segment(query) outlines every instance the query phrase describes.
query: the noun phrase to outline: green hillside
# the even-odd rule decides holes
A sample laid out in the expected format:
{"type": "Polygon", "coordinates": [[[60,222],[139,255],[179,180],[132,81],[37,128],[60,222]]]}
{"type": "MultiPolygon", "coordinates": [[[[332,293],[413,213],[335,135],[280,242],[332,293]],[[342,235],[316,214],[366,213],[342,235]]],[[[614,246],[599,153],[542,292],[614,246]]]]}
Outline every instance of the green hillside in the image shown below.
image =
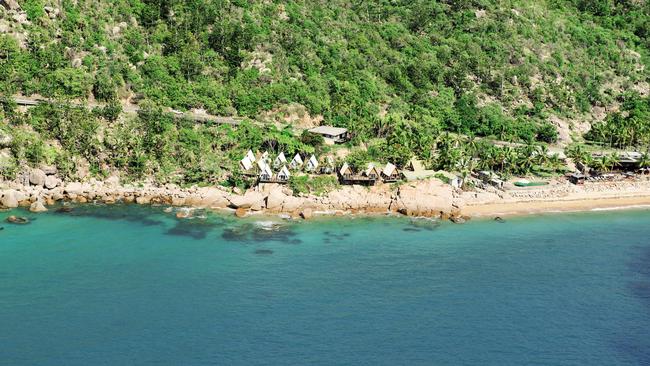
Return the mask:
{"type": "Polygon", "coordinates": [[[109,107],[93,113],[76,108],[45,106],[21,115],[8,99],[4,106],[8,132],[42,147],[43,152],[25,152],[29,142],[13,148],[15,162],[68,161],[76,155],[87,160],[98,174],[116,168],[144,174],[168,175],[190,169],[197,173],[179,180],[215,180],[238,152],[274,138],[295,151],[314,149],[285,130],[252,128],[250,134],[213,126],[194,127],[167,117],[151,122],[151,113],[160,113],[162,106],[182,110],[201,108],[214,115],[246,117],[258,121],[279,120],[297,109],[303,121],[322,120],[326,123],[351,129],[354,144],[376,139],[392,141],[383,151],[396,161],[411,151],[430,159],[434,141],[443,131],[522,142],[553,142],[567,134],[579,135],[584,124],[600,122],[631,100],[647,104],[650,33],[650,3],[642,0],[507,1],[467,0],[462,1],[394,0],[316,1],[84,0],[18,0],[19,10],[7,10],[10,6],[0,7],[0,93],[58,99],[106,103],[109,107]],[[120,106],[125,102],[141,105],[147,113],[136,118],[117,118],[120,106]],[[136,132],[132,137],[119,135],[130,128],[136,132]]]}

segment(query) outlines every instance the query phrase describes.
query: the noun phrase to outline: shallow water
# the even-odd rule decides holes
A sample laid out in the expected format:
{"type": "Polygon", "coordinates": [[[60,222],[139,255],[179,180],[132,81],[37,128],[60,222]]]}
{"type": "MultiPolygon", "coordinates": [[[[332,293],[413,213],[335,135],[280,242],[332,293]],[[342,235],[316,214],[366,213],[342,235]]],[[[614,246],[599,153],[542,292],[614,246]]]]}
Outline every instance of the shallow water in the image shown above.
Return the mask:
{"type": "Polygon", "coordinates": [[[31,214],[21,211],[0,213],[0,219],[12,213],[36,219],[25,227],[3,223],[0,233],[0,365],[293,365],[650,365],[650,211],[624,211],[518,218],[502,223],[485,220],[458,226],[398,218],[332,219],[293,223],[265,218],[240,220],[214,215],[201,219],[179,221],[159,207],[85,206],[66,213],[31,214]]]}

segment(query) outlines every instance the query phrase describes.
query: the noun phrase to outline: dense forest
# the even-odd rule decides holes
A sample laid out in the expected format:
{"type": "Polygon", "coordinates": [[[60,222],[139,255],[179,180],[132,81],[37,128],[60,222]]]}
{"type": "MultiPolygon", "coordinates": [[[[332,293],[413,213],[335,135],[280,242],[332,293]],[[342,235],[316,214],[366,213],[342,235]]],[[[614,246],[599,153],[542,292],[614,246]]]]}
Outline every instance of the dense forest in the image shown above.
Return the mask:
{"type": "Polygon", "coordinates": [[[460,0],[357,0],[353,1],[151,0],[21,0],[1,2],[0,13],[0,93],[4,96],[18,95],[47,97],[57,101],[20,114],[9,98],[3,99],[1,133],[13,135],[12,164],[5,164],[2,175],[9,176],[23,163],[54,162],[73,171],[75,159],[85,159],[97,175],[117,168],[136,175],[156,175],[182,182],[211,181],[223,178],[222,172],[241,151],[270,144],[291,151],[314,151],[308,136],[251,122],[236,131],[229,127],[200,125],[166,116],[164,107],[182,110],[203,109],[214,115],[239,116],[262,122],[270,116],[282,116],[289,107],[300,107],[308,117],[351,129],[354,145],[382,140],[373,158],[385,158],[401,164],[414,154],[445,167],[441,152],[433,153],[435,145],[443,152],[447,132],[472,139],[475,135],[531,144],[556,143],[559,130],[587,121],[597,127],[586,138],[621,146],[650,142],[650,122],[648,116],[648,51],[650,44],[650,3],[640,0],[460,0]],[[142,110],[137,117],[119,117],[125,102],[138,104],[142,110]],[[98,104],[93,110],[65,104],[71,101],[98,104]],[[623,125],[627,130],[625,137],[618,136],[623,125]]]}

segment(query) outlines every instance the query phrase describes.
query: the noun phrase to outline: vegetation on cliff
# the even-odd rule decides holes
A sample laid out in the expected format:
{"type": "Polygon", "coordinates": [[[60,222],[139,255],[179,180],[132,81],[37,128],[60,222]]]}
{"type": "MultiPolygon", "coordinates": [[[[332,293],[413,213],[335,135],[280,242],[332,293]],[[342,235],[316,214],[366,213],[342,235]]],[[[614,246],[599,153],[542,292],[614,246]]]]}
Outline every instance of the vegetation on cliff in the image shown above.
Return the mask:
{"type": "Polygon", "coordinates": [[[201,108],[215,115],[240,116],[263,122],[270,116],[281,116],[287,105],[301,105],[309,118],[321,118],[329,124],[350,128],[354,145],[379,140],[365,152],[371,158],[404,163],[414,154],[441,168],[460,170],[479,157],[483,166],[514,173],[536,171],[535,146],[557,141],[557,124],[592,119],[594,109],[615,110],[586,137],[620,146],[649,143],[647,103],[650,2],[621,0],[520,0],[406,1],[366,0],[354,1],[152,0],[76,1],[18,0],[27,19],[12,18],[14,13],[0,7],[5,33],[0,34],[0,95],[39,95],[57,100],[61,104],[43,105],[22,114],[5,98],[2,129],[12,136],[12,164],[3,166],[1,175],[8,176],[21,164],[45,162],[60,165],[63,171],[74,172],[76,161],[85,160],[95,174],[102,175],[119,168],[133,176],[152,176],[183,183],[222,181],[242,152],[250,148],[310,152],[321,146],[291,130],[249,122],[238,128],[195,123],[164,113],[164,107],[182,110],[201,108]],[[480,136],[529,144],[518,158],[499,158],[517,149],[482,146],[476,151],[464,136],[480,136]],[[120,115],[121,106],[127,101],[141,106],[138,116],[120,115]],[[69,105],[70,100],[105,104],[93,110],[69,105]],[[447,149],[445,133],[462,137],[447,149]],[[505,161],[527,161],[507,169],[505,161]],[[445,151],[463,156],[447,158],[445,151]]]}

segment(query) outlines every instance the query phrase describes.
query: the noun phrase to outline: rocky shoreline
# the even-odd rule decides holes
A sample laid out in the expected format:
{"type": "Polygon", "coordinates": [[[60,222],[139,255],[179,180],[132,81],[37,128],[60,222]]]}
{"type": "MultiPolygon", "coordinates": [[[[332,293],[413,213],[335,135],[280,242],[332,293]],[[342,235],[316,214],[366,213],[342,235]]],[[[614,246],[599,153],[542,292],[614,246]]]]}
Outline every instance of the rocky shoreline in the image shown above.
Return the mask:
{"type": "MultiPolygon", "coordinates": [[[[274,184],[263,184],[245,191],[217,186],[211,187],[180,187],[169,184],[160,186],[152,183],[122,183],[116,175],[102,181],[91,178],[83,182],[64,182],[57,177],[55,169],[30,169],[14,181],[0,181],[0,208],[28,207],[31,212],[46,212],[49,206],[64,202],[112,204],[116,203],[153,204],[228,211],[240,217],[258,213],[265,214],[279,214],[292,217],[308,219],[316,215],[379,214],[395,213],[408,216],[449,219],[455,222],[462,222],[470,217],[512,215],[560,211],[581,211],[599,208],[646,205],[650,203],[650,180],[647,176],[631,181],[588,183],[583,186],[576,186],[562,180],[556,180],[547,186],[522,189],[512,188],[501,191],[488,186],[468,191],[458,190],[436,179],[425,180],[397,185],[382,184],[370,187],[358,186],[343,186],[336,190],[323,195],[296,195],[286,186],[274,184]]],[[[188,210],[178,210],[177,215],[180,219],[188,214],[188,210]]]]}
{"type": "Polygon", "coordinates": [[[344,186],[337,190],[321,196],[311,195],[295,195],[285,186],[274,184],[262,184],[243,192],[238,189],[229,189],[222,187],[194,187],[184,188],[169,184],[161,186],[150,183],[122,184],[119,178],[114,176],[103,181],[91,179],[85,182],[64,182],[57,177],[55,170],[32,169],[19,177],[16,181],[0,182],[0,207],[6,208],[27,207],[33,212],[42,212],[58,202],[75,202],[79,203],[96,202],[108,204],[118,203],[153,204],[162,204],[181,207],[185,206],[210,209],[230,209],[239,217],[258,212],[273,214],[283,214],[307,219],[319,214],[341,215],[348,214],[368,214],[399,213],[410,216],[438,217],[443,218],[460,217],[460,210],[454,204],[455,192],[452,187],[437,180],[430,180],[398,186],[380,185],[371,187],[355,186],[344,186]]]}

